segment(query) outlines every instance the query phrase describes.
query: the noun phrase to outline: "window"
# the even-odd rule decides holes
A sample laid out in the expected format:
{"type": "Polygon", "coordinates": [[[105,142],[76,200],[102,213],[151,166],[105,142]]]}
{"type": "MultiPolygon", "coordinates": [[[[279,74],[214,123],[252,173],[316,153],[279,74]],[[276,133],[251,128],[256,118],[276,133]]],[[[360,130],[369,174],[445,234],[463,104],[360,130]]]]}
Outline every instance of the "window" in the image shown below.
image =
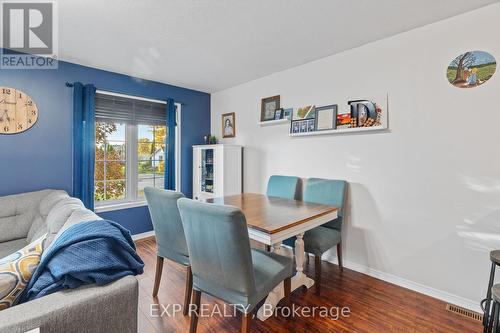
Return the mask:
{"type": "Polygon", "coordinates": [[[126,146],[125,124],[109,122],[96,121],[96,142],[94,176],[94,201],[97,202],[126,199],[127,161],[126,146]]]}
{"type": "MultiPolygon", "coordinates": [[[[166,152],[167,145],[166,141],[168,130],[166,126],[166,107],[165,103],[140,99],[116,94],[96,93],[96,114],[94,192],[94,199],[97,212],[102,211],[131,207],[144,204],[144,188],[148,186],[159,188],[164,188],[165,180],[164,176],[166,152]]],[[[179,169],[178,148],[179,141],[178,128],[176,128],[176,180],[180,178],[177,173],[179,169]]],[[[177,111],[177,125],[180,119],[177,111]]],[[[180,106],[176,104],[178,112],[180,106]]]]}
{"type": "Polygon", "coordinates": [[[144,197],[144,188],[150,186],[160,188],[164,188],[164,177],[165,163],[164,159],[166,146],[165,145],[166,132],[167,132],[166,126],[138,125],[138,179],[137,192],[139,197],[144,197]]]}

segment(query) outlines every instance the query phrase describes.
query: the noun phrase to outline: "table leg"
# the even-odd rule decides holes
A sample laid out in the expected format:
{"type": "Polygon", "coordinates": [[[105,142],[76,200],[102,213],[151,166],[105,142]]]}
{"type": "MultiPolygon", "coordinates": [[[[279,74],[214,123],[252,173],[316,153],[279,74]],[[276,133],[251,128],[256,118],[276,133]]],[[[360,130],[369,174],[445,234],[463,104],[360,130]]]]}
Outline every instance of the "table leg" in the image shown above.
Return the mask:
{"type": "MultiPolygon", "coordinates": [[[[295,290],[303,285],[310,289],[314,284],[314,280],[306,276],[303,271],[305,256],[303,237],[303,233],[296,236],[295,251],[295,257],[297,274],[291,278],[291,291],[295,290]]],[[[257,313],[257,318],[262,321],[264,321],[270,317],[279,302],[284,296],[284,291],[283,282],[282,282],[274,288],[269,294],[264,303],[259,309],[257,313]]],[[[273,252],[282,255],[286,255],[286,251],[283,250],[280,243],[273,245],[273,252]]]]}
{"type": "Polygon", "coordinates": [[[303,237],[303,233],[296,236],[295,247],[295,257],[297,274],[292,278],[292,291],[304,285],[309,289],[314,285],[314,280],[308,277],[303,273],[305,258],[305,254],[303,237]]]}

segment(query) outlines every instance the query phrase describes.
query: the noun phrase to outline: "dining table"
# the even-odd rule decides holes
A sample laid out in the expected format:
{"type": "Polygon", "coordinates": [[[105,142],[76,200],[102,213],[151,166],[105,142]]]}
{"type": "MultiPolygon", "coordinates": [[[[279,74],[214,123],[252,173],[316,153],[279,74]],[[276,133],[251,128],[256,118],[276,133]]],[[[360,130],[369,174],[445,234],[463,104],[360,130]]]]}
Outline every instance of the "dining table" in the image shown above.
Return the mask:
{"type": "MultiPolygon", "coordinates": [[[[275,197],[254,193],[243,193],[235,195],[206,199],[205,201],[211,203],[238,207],[244,214],[247,222],[249,238],[260,243],[270,246],[273,252],[283,255],[287,255],[287,251],[281,247],[281,241],[296,236],[294,253],[296,266],[296,273],[291,280],[292,291],[302,286],[310,288],[314,285],[314,280],[306,276],[303,270],[305,259],[305,254],[303,237],[305,232],[337,218],[338,207],[275,197]]],[[[264,303],[267,307],[261,306],[257,312],[257,318],[263,321],[271,316],[278,303],[284,296],[283,282],[269,294],[264,303]]]]}

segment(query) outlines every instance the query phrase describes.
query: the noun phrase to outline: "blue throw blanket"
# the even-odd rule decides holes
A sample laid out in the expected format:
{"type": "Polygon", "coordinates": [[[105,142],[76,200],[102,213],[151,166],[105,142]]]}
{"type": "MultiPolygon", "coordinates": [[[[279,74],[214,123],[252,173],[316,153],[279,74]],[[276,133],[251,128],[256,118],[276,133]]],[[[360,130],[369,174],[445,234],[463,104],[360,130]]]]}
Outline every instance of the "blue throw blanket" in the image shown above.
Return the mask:
{"type": "Polygon", "coordinates": [[[143,274],[144,263],[135,251],[135,246],[128,230],[114,222],[105,220],[97,221],[83,222],[70,227],[57,238],[47,252],[43,253],[40,263],[33,275],[25,291],[22,302],[34,299],[65,289],[73,289],[85,284],[95,283],[100,286],[129,275],[143,274]]]}

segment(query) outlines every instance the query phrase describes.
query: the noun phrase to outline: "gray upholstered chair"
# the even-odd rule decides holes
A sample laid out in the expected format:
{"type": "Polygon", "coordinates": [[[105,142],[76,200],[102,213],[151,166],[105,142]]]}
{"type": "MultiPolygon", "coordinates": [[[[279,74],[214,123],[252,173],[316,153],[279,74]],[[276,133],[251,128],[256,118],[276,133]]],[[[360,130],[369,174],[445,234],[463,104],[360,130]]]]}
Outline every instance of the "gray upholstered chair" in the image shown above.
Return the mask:
{"type": "Polygon", "coordinates": [[[278,197],[288,199],[298,199],[298,193],[300,189],[300,178],[292,176],[273,175],[269,179],[267,187],[267,191],[266,195],[269,196],[278,197]]]}
{"type": "MultiPolygon", "coordinates": [[[[284,199],[299,200],[299,193],[301,189],[301,178],[293,176],[273,175],[268,180],[266,195],[268,196],[279,197],[284,199]]],[[[266,251],[271,252],[271,245],[265,245],[266,251]]]]}
{"type": "MultiPolygon", "coordinates": [[[[329,205],[338,207],[338,218],[328,222],[305,233],[303,238],[306,252],[315,255],[315,277],[316,293],[320,294],[321,278],[321,258],[322,254],[331,248],[337,246],[338,265],[341,271],[343,270],[342,259],[342,250],[341,233],[347,185],[346,181],[340,180],[332,180],[315,178],[311,178],[307,180],[302,201],[329,205]]],[[[291,238],[284,241],[284,244],[295,247],[295,238],[291,238]]]]}
{"type": "Polygon", "coordinates": [[[146,187],[144,190],[152,220],[157,244],[157,261],[155,279],[153,291],[153,297],[157,296],[162,274],[164,257],[171,260],[186,267],[186,285],[183,314],[187,316],[192,290],[192,276],[187,245],[182,224],[177,205],[177,199],[185,197],[182,193],[171,191],[158,189],[151,187],[146,187]]]}
{"type": "MultiPolygon", "coordinates": [[[[193,294],[192,305],[198,310],[202,291],[231,304],[235,304],[243,314],[241,330],[245,332],[249,332],[253,310],[278,284],[284,281],[284,289],[285,299],[288,300],[291,288],[291,278],[293,271],[293,262],[291,258],[286,257],[260,250],[251,249],[245,216],[237,207],[226,206],[204,203],[184,198],[177,201],[185,232],[193,275],[193,294]]],[[[196,332],[198,317],[197,311],[193,312],[191,319],[190,332],[196,332]]]]}

